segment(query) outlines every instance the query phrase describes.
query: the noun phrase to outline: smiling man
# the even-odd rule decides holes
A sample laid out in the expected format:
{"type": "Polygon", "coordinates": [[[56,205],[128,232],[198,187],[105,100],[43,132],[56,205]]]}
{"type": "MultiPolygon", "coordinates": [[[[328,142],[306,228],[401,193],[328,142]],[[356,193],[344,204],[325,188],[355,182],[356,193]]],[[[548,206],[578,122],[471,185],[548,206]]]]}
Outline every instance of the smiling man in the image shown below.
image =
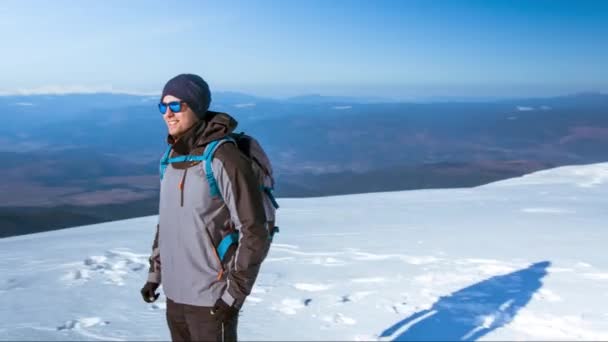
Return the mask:
{"type": "Polygon", "coordinates": [[[238,312],[252,288],[269,247],[268,231],[262,195],[250,161],[238,148],[236,144],[222,140],[235,130],[237,122],[227,114],[208,110],[211,99],[208,85],[199,75],[181,74],[168,81],[163,90],[159,107],[168,128],[169,160],[181,160],[179,156],[198,156],[213,152],[210,171],[202,161],[183,161],[168,163],[161,178],[159,220],[153,245],[148,280],[140,292],[146,302],[153,302],[159,297],[156,291],[161,282],[167,299],[166,316],[172,339],[176,341],[224,341],[237,339],[238,312]],[[238,231],[238,238],[226,248],[224,241],[233,236],[238,231]],[[215,194],[208,177],[214,178],[219,193],[215,194]]]}

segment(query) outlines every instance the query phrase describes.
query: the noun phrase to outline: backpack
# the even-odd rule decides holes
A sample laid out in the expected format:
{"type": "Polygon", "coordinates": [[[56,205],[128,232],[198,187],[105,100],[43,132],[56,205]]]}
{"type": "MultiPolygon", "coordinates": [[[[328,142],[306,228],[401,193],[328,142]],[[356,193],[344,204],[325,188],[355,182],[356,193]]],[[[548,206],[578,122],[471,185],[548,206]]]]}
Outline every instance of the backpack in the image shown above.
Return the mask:
{"type": "MultiPolygon", "coordinates": [[[[216,140],[210,142],[203,155],[187,155],[170,158],[171,147],[170,145],[160,161],[160,175],[161,181],[168,165],[172,163],[185,162],[194,162],[199,161],[204,163],[206,178],[210,188],[211,196],[222,198],[212,168],[212,161],[214,153],[221,143],[234,143],[242,153],[248,157],[253,171],[263,198],[263,205],[268,223],[270,223],[274,226],[268,227],[269,233],[268,241],[272,242],[275,233],[279,233],[279,227],[275,226],[276,218],[275,213],[279,206],[273,194],[274,186],[273,170],[269,158],[256,139],[242,132],[240,133],[232,133],[223,138],[216,140]]],[[[217,252],[221,262],[231,246],[237,244],[239,239],[239,232],[236,231],[225,236],[221,241],[217,248],[217,252]]]]}

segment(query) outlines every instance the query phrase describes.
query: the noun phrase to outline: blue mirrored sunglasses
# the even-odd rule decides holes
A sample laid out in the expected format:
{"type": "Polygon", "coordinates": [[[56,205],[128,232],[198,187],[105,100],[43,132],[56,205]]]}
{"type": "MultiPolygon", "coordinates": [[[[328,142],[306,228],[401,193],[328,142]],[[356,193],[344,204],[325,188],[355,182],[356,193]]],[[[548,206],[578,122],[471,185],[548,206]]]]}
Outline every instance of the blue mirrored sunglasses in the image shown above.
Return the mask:
{"type": "Polygon", "coordinates": [[[166,103],[160,102],[158,105],[159,110],[161,114],[165,114],[168,107],[173,113],[177,113],[182,111],[182,103],[186,103],[183,101],[171,101],[173,102],[166,103]]]}

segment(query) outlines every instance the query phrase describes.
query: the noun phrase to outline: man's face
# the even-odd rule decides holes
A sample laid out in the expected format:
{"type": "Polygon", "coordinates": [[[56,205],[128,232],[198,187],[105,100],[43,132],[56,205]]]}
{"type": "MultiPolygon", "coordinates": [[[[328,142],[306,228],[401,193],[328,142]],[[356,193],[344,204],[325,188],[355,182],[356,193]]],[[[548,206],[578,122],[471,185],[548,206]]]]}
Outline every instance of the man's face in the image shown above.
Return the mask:
{"type": "MultiPolygon", "coordinates": [[[[166,111],[163,115],[163,119],[164,119],[168,129],[168,133],[176,139],[180,138],[181,136],[199,120],[195,114],[185,102],[181,102],[181,110],[177,112],[173,112],[168,105],[166,111]]],[[[180,102],[180,99],[171,95],[166,95],[161,101],[166,104],[175,101],[180,102]]]]}

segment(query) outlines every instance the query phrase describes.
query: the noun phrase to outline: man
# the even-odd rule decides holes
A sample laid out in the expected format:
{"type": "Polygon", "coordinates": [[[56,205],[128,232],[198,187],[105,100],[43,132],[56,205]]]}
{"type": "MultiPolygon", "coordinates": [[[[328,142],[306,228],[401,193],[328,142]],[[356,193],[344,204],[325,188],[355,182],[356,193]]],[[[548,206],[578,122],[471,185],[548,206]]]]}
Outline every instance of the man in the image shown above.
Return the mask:
{"type": "MultiPolygon", "coordinates": [[[[162,282],[167,301],[166,317],[173,341],[221,341],[237,339],[238,312],[252,288],[269,246],[268,232],[261,192],[249,161],[234,143],[226,142],[219,145],[213,154],[212,169],[221,196],[212,196],[210,184],[206,177],[205,162],[181,162],[169,164],[164,171],[160,189],[159,220],[153,245],[148,280],[140,292],[146,302],[153,302],[158,298],[157,289],[162,282]],[[217,249],[223,238],[236,230],[240,231],[238,243],[221,261],[217,249]]],[[[167,140],[171,147],[170,158],[186,155],[202,155],[212,142],[226,136],[235,129],[237,122],[227,114],[208,110],[211,99],[208,85],[199,75],[181,74],[168,81],[163,90],[159,107],[168,129],[167,140]]]]}

